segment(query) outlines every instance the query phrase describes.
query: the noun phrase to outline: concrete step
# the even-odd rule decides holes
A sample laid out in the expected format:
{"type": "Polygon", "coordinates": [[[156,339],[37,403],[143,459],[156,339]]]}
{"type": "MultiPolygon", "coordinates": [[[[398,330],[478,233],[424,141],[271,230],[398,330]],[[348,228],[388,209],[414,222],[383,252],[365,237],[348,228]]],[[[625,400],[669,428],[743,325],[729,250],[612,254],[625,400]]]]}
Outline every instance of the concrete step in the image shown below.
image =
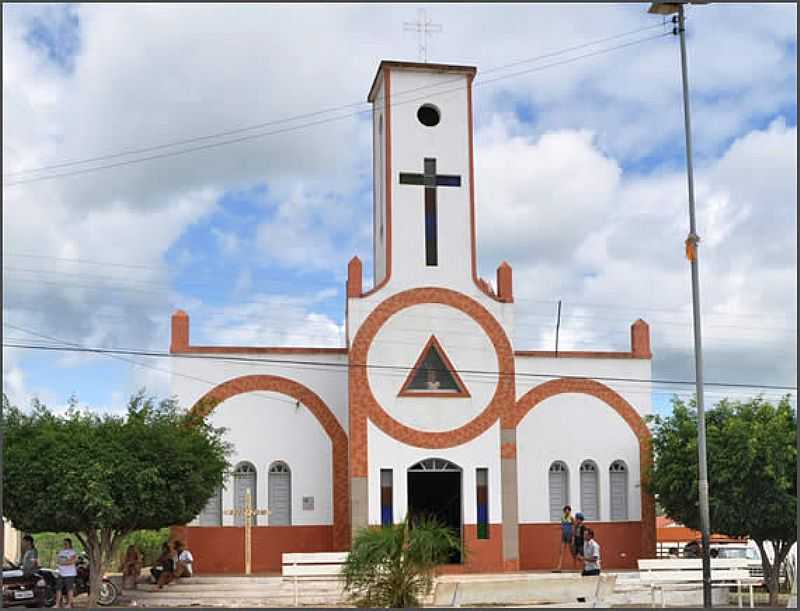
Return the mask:
{"type": "MultiPolygon", "coordinates": [[[[277,606],[293,606],[295,598],[294,584],[281,578],[190,578],[171,584],[160,590],[154,589],[152,585],[141,586],[136,590],[125,590],[122,595],[134,606],[154,607],[201,606],[229,607],[246,606],[272,607],[277,606]]],[[[322,606],[341,605],[344,600],[340,585],[337,581],[299,582],[299,601],[301,605],[312,606],[322,606]]]]}
{"type": "MultiPolygon", "coordinates": [[[[226,600],[218,599],[185,599],[181,600],[157,598],[144,601],[131,601],[127,603],[132,607],[157,608],[196,607],[227,608],[261,608],[294,607],[294,600],[254,599],[247,599],[231,598],[226,600]]],[[[317,601],[301,599],[298,606],[319,608],[330,607],[341,607],[346,603],[340,602],[332,602],[328,600],[321,600],[317,601]]]]}
{"type": "MultiPolygon", "coordinates": [[[[267,592],[275,591],[279,591],[288,585],[281,583],[267,584],[261,584],[257,583],[253,584],[245,583],[232,584],[216,583],[205,583],[201,582],[191,584],[179,583],[168,584],[163,590],[190,592],[207,591],[226,591],[230,592],[255,590],[267,592]]],[[[145,586],[140,586],[139,590],[147,592],[155,586],[149,585],[145,586]]]]}
{"type": "Polygon", "coordinates": [[[217,584],[221,585],[238,584],[246,584],[250,585],[255,584],[269,584],[280,583],[283,581],[283,577],[279,575],[271,576],[222,576],[204,575],[195,577],[181,578],[170,585],[185,584],[189,585],[198,584],[217,584]]]}
{"type": "MultiPolygon", "coordinates": [[[[153,592],[138,592],[134,594],[125,591],[125,596],[131,599],[144,600],[155,598],[177,599],[198,598],[208,599],[233,598],[258,598],[283,599],[294,598],[294,592],[283,592],[243,591],[232,592],[228,591],[186,592],[172,591],[165,589],[164,590],[153,592]]],[[[304,599],[311,598],[328,598],[339,594],[335,592],[308,592],[300,590],[300,597],[304,599]]]]}

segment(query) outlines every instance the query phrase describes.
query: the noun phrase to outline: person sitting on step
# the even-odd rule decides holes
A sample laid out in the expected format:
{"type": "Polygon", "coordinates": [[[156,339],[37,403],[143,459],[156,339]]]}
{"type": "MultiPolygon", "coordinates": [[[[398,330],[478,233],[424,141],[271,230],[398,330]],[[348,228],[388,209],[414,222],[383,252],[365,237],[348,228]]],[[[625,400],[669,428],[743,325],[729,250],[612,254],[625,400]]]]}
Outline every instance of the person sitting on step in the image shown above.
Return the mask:
{"type": "Polygon", "coordinates": [[[191,577],[193,573],[193,557],[191,553],[184,545],[181,541],[174,542],[177,558],[175,573],[175,578],[187,577],[191,577]]]}

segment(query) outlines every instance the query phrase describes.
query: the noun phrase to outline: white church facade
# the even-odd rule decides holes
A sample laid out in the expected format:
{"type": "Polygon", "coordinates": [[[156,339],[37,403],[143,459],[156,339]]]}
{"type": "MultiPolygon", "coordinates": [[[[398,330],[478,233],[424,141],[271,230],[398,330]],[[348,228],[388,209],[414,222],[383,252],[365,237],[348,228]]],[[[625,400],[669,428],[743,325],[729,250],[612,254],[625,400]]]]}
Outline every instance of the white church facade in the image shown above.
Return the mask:
{"type": "Polygon", "coordinates": [[[351,259],[346,289],[346,345],[338,348],[206,346],[191,345],[189,317],[183,310],[173,314],[171,348],[173,365],[173,389],[180,402],[204,413],[215,425],[225,427],[233,449],[234,474],[193,523],[172,529],[193,550],[199,572],[244,572],[243,522],[231,511],[243,507],[244,491],[250,488],[255,508],[270,510],[257,518],[252,533],[253,572],[279,571],[281,552],[346,550],[358,528],[402,521],[406,515],[434,514],[460,532],[468,554],[446,570],[491,571],[550,569],[558,564],[559,517],[564,504],[584,513],[602,545],[605,568],[634,567],[637,558],[655,554],[655,506],[642,481],[651,459],[649,434],[643,418],[651,411],[649,384],[611,383],[608,379],[651,379],[650,329],[642,319],[632,324],[630,352],[552,352],[522,350],[512,344],[515,306],[510,265],[500,264],[494,289],[477,275],[473,154],[472,84],[476,71],[473,67],[383,61],[367,97],[373,106],[374,180],[374,276],[371,288],[364,288],[361,261],[351,259]],[[189,358],[213,354],[230,360],[189,358]]]}

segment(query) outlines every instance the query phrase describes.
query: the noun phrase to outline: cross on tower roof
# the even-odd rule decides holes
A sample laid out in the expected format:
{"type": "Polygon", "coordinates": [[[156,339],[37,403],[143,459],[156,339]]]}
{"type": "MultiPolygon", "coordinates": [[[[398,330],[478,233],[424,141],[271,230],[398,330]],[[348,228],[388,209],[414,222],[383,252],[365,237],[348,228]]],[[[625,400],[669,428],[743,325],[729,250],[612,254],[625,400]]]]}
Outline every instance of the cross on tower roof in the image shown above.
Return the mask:
{"type": "Polygon", "coordinates": [[[442,24],[434,24],[428,16],[427,12],[424,8],[418,9],[418,16],[416,22],[404,22],[404,31],[416,31],[418,34],[418,43],[419,59],[427,64],[428,58],[428,41],[431,33],[437,33],[442,31],[442,24]]]}

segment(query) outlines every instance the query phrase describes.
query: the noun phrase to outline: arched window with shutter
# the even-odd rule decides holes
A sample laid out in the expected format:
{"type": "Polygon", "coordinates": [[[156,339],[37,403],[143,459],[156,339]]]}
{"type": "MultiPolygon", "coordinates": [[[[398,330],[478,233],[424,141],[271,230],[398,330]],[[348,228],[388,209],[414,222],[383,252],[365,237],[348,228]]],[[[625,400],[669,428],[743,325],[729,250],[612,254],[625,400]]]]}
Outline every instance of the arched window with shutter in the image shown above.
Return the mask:
{"type": "Polygon", "coordinates": [[[198,516],[198,522],[200,526],[222,526],[222,490],[220,486],[208,501],[206,505],[198,516]]]}
{"type": "Polygon", "coordinates": [[[277,461],[270,465],[268,477],[269,481],[269,496],[268,501],[269,517],[268,521],[269,525],[291,525],[291,472],[289,467],[285,462],[277,461]]]}
{"type": "MultiPolygon", "coordinates": [[[[244,515],[246,491],[249,489],[251,498],[251,509],[257,508],[257,474],[255,466],[251,463],[247,462],[241,462],[235,467],[234,474],[234,526],[244,526],[244,515]]],[[[252,524],[256,524],[257,517],[254,516],[252,524]]]]}
{"type": "Polygon", "coordinates": [[[629,519],[628,512],[628,470],[626,464],[621,460],[616,460],[611,465],[609,469],[610,481],[610,520],[615,521],[626,521],[629,519]]]}
{"type": "Polygon", "coordinates": [[[561,461],[554,461],[549,468],[548,486],[549,490],[549,505],[550,521],[559,522],[563,513],[563,507],[569,503],[568,496],[568,470],[566,464],[561,461]]]}
{"type": "Polygon", "coordinates": [[[599,520],[599,473],[596,465],[593,461],[585,460],[580,467],[580,510],[584,515],[586,521],[595,521],[599,520]]]}

